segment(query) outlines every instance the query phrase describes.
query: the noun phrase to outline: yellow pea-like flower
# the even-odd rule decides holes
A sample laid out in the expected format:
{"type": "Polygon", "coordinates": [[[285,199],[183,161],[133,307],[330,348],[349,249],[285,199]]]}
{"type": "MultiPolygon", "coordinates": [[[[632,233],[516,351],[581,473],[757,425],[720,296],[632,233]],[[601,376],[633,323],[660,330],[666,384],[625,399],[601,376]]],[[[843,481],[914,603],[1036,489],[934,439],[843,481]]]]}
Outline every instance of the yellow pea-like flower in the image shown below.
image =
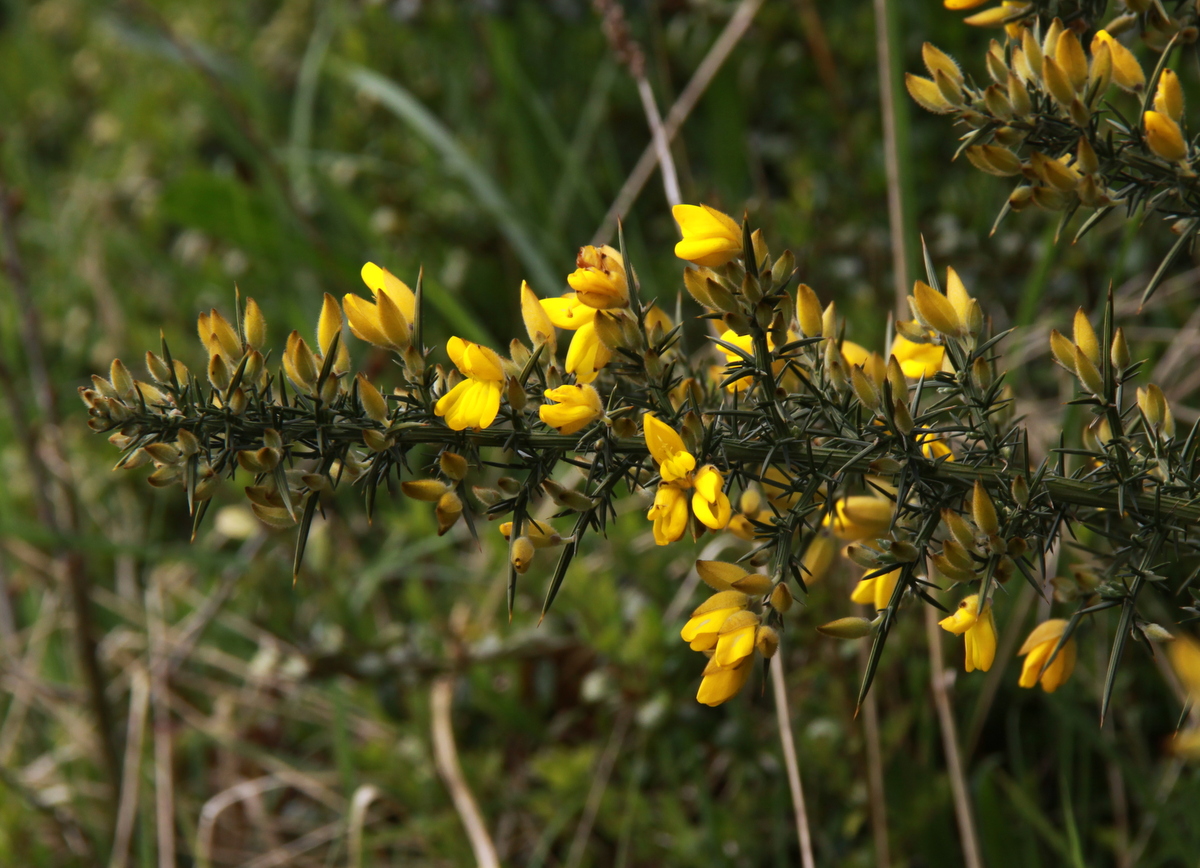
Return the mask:
{"type": "Polygon", "coordinates": [[[744,686],[752,669],[753,657],[749,656],[741,660],[738,665],[731,667],[721,667],[715,661],[715,657],[709,661],[705,669],[697,695],[697,701],[708,706],[720,705],[735,696],[744,686]]]}
{"type": "Polygon", "coordinates": [[[623,258],[617,250],[607,245],[598,248],[590,245],[581,248],[577,257],[577,269],[566,279],[580,302],[592,308],[602,310],[629,307],[629,294],[626,274],[623,258]]]}
{"type": "Polygon", "coordinates": [[[900,567],[879,576],[860,580],[851,595],[851,600],[857,603],[867,605],[873,604],[877,610],[882,610],[887,608],[900,576],[900,567]]]}
{"type": "Polygon", "coordinates": [[[1147,111],[1144,115],[1145,134],[1147,145],[1152,152],[1163,159],[1173,162],[1181,161],[1187,157],[1188,150],[1178,123],[1165,114],[1157,111],[1147,111]]]}
{"type": "Polygon", "coordinates": [[[1193,703],[1200,703],[1200,644],[1189,637],[1180,635],[1168,647],[1169,659],[1176,674],[1193,703]]]}
{"type": "Polygon", "coordinates": [[[600,395],[591,385],[584,385],[566,385],[544,391],[544,397],[556,403],[542,405],[539,409],[539,416],[542,422],[558,430],[559,434],[574,434],[603,416],[604,410],[600,395]]]}
{"type": "Polygon", "coordinates": [[[937,344],[913,342],[899,334],[894,338],[890,353],[897,361],[905,377],[915,379],[922,377],[930,378],[942,369],[946,348],[937,344]]]}
{"type": "Polygon", "coordinates": [[[416,296],[407,285],[388,270],[368,261],[361,269],[360,276],[369,289],[371,289],[377,300],[382,295],[387,296],[396,306],[407,322],[411,323],[415,320],[416,296]]]}
{"type": "Polygon", "coordinates": [[[677,243],[675,249],[676,256],[699,265],[712,268],[722,266],[742,255],[743,240],[741,227],[729,216],[706,205],[691,205],[682,204],[673,206],[672,213],[683,235],[683,240],[677,243]]]}
{"type": "Polygon", "coordinates": [[[446,349],[457,368],[466,378],[438,400],[434,409],[435,414],[446,419],[446,423],[452,430],[479,429],[489,427],[498,413],[504,380],[504,374],[500,358],[493,350],[455,336],[447,341],[446,349]]]}
{"type": "Polygon", "coordinates": [[[1062,619],[1050,619],[1040,624],[1032,631],[1018,651],[1018,655],[1026,657],[1018,683],[1020,687],[1031,688],[1040,682],[1044,691],[1048,693],[1054,692],[1068,679],[1074,668],[1077,652],[1076,643],[1073,637],[1065,643],[1054,660],[1043,673],[1042,669],[1060,640],[1068,623],[1062,619]]]}
{"type": "Polygon", "coordinates": [[[1160,75],[1153,103],[1155,111],[1165,114],[1178,124],[1182,121],[1184,105],[1184,98],[1178,75],[1172,70],[1168,68],[1163,70],[1160,75]]]}
{"type": "Polygon", "coordinates": [[[965,634],[965,644],[966,648],[965,665],[967,673],[975,670],[988,671],[994,662],[996,647],[996,631],[994,617],[990,604],[985,606],[981,613],[979,594],[974,594],[963,599],[953,614],[939,622],[939,626],[956,635],[965,634]]]}
{"type": "Polygon", "coordinates": [[[706,465],[697,472],[694,479],[694,492],[692,498],[692,511],[703,524],[713,530],[721,530],[728,525],[731,515],[731,505],[728,497],[723,490],[723,476],[713,465],[706,465]]]}
{"type": "Polygon", "coordinates": [[[566,371],[575,375],[577,382],[581,384],[591,383],[611,359],[611,351],[600,338],[593,322],[588,322],[577,328],[570,344],[565,363],[566,371]]]}
{"type": "Polygon", "coordinates": [[[674,484],[662,484],[657,489],[654,503],[646,515],[653,523],[653,533],[657,545],[666,545],[681,539],[686,529],[688,518],[688,498],[684,489],[674,484]]]}
{"type": "Polygon", "coordinates": [[[737,666],[754,652],[757,629],[761,622],[759,615],[749,611],[739,611],[726,618],[718,632],[718,638],[713,659],[717,665],[724,668],[737,666]]]}
{"type": "Polygon", "coordinates": [[[687,450],[680,435],[672,428],[660,420],[652,413],[646,413],[643,419],[644,438],[651,455],[659,466],[659,471],[663,481],[669,483],[687,479],[696,465],[695,458],[687,450]]]}
{"type": "Polygon", "coordinates": [[[1140,64],[1132,52],[1105,30],[1099,30],[1093,40],[1091,52],[1095,55],[1100,44],[1107,45],[1112,61],[1112,80],[1121,88],[1132,91],[1144,90],[1146,82],[1145,74],[1140,64]]]}
{"type": "Polygon", "coordinates": [[[964,11],[976,8],[989,0],[944,0],[944,9],[955,11],[964,11]]]}
{"type": "Polygon", "coordinates": [[[527,282],[522,281],[520,292],[522,316],[527,333],[531,342],[535,348],[542,344],[547,344],[549,356],[554,356],[557,349],[557,334],[553,323],[548,312],[527,282]]]}
{"type": "Polygon", "coordinates": [[[882,498],[866,495],[856,495],[839,499],[834,506],[834,510],[823,519],[823,525],[831,530],[834,535],[842,540],[853,541],[876,538],[885,533],[891,523],[895,505],[890,501],[882,498]]]}

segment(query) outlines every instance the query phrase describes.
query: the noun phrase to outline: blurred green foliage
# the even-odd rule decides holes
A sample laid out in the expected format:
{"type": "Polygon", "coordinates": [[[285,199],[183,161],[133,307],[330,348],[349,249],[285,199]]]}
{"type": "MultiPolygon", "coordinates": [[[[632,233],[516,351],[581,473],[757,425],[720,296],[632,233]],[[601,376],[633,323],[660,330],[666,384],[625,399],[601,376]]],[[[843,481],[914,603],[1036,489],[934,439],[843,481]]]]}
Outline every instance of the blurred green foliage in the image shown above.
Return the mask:
{"type": "MultiPolygon", "coordinates": [[[[506,865],[794,865],[797,843],[771,703],[758,674],[743,696],[716,710],[693,703],[699,665],[676,631],[699,597],[684,582],[697,551],[655,549],[639,510],[625,514],[573,569],[550,617],[538,627],[545,562],[526,575],[511,625],[504,616],[504,555],[494,528],[437,538],[431,511],[392,500],[368,527],[354,492],[344,489],[315,533],[301,579],[291,588],[289,538],[272,534],[249,564],[237,552],[256,536],[232,491],[219,496],[217,523],[192,546],[182,498],[146,489],[139,474],[110,474],[111,449],[87,432],[70,392],[116,355],[132,362],[164,332],[178,358],[199,363],[193,318],[211,305],[230,311],[235,284],[265,308],[275,338],[313,326],[322,293],[362,292],[358,267],[374,259],[411,282],[424,267],[432,345],[452,332],[501,346],[519,332],[515,292],[525,277],[543,294],[559,293],[578,246],[589,241],[649,137],[633,80],[616,61],[584,0],[459,2],[6,0],[0,7],[0,180],[19,208],[16,238],[37,306],[83,520],[71,539],[32,519],[33,487],[18,417],[0,413],[0,572],[8,605],[0,709],[0,864],[90,864],[64,842],[77,825],[106,863],[110,805],[85,708],[56,553],[85,553],[119,740],[132,730],[131,685],[151,654],[147,589],[163,591],[167,654],[176,653],[162,732],[151,717],[122,797],[135,800],[128,865],[157,864],[156,779],[171,770],[179,865],[192,865],[205,839],[212,864],[253,865],[261,853],[284,853],[284,864],[339,864],[348,859],[350,800],[368,783],[381,791],[366,813],[364,864],[470,865],[471,851],[433,761],[429,733],[430,678],[456,670],[454,727],[464,769],[506,865]],[[261,793],[233,802],[206,831],[205,803],[246,779],[264,782],[261,793]],[[591,798],[595,820],[572,864],[572,843],[591,798]],[[155,758],[154,738],[165,739],[172,759],[155,758]]],[[[702,98],[674,148],[686,199],[749,212],[773,244],[796,250],[804,279],[847,314],[855,340],[879,344],[892,300],[872,5],[770,1],[702,98]]],[[[1140,647],[1122,673],[1113,720],[1101,731],[1093,712],[1109,636],[1086,637],[1076,678],[1052,698],[1016,689],[1013,669],[958,679],[953,692],[985,856],[990,865],[1153,865],[1194,863],[1200,844],[1194,813],[1200,780],[1162,752],[1180,710],[1140,647]]],[[[1005,187],[951,160],[955,142],[944,122],[904,106],[917,222],[939,265],[953,263],[1000,324],[1065,323],[1071,309],[1152,269],[1168,240],[1111,221],[1074,247],[1052,244],[1053,221],[1015,214],[989,236],[1005,187]]],[[[794,611],[784,649],[815,846],[820,865],[874,866],[863,727],[855,715],[859,649],[817,638],[813,625],[850,612],[846,569],[794,611]]],[[[918,617],[896,635],[876,685],[892,864],[957,865],[961,857],[918,617]]],[[[664,112],[699,64],[737,4],[649,0],[626,7],[664,112]]],[[[681,288],[673,225],[656,175],[625,220],[629,250],[646,289],[672,310],[681,288]]],[[[927,38],[972,66],[989,38],[931,2],[898,7],[907,69],[927,38]]],[[[0,355],[18,393],[27,390],[19,306],[0,294],[0,355]]],[[[1145,353],[1157,357],[1189,308],[1178,290],[1142,319],[1145,353]]],[[[1059,425],[1057,384],[1031,366],[1015,379],[1050,400],[1025,408],[1059,425]]],[[[1001,627],[1023,634],[1038,607],[1013,592],[1001,627]]],[[[1023,360],[1045,359],[1044,340],[1032,333],[1023,360]]],[[[354,347],[364,367],[381,372],[387,361],[354,347]]]]}

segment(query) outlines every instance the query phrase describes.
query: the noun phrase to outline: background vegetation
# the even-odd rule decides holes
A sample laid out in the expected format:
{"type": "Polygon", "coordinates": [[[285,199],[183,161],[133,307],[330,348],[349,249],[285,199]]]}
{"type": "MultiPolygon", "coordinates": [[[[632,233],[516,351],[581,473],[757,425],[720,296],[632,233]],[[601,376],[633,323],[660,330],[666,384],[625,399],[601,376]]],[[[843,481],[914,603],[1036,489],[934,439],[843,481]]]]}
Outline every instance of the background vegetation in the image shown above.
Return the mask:
{"type": "MultiPolygon", "coordinates": [[[[411,281],[424,266],[433,342],[452,332],[500,347],[519,332],[515,291],[525,277],[543,294],[556,293],[651,138],[635,86],[585,0],[208,1],[5,0],[0,6],[0,178],[5,209],[0,325],[0,464],[0,864],[29,865],[470,865],[472,853],[435,762],[430,721],[435,684],[453,688],[453,731],[467,779],[505,865],[796,865],[796,836],[772,703],[757,675],[743,696],[715,710],[696,705],[697,658],[676,638],[682,615],[698,603],[691,560],[745,550],[724,536],[684,556],[656,549],[639,502],[574,567],[551,615],[538,626],[543,577],[535,564],[507,622],[500,534],[435,536],[432,511],[395,498],[367,525],[354,491],[344,490],[314,534],[303,573],[292,587],[290,536],[261,530],[232,491],[193,544],[183,498],[147,488],[140,473],[109,473],[113,450],[89,431],[72,391],[116,355],[133,364],[165,334],[178,358],[200,363],[194,316],[213,306],[231,310],[235,284],[262,304],[276,338],[314,324],[322,292],[362,291],[357,269],[373,259],[411,281]],[[99,683],[79,660],[82,613],[92,618],[99,683]],[[98,736],[96,682],[111,719],[112,759],[98,736]]],[[[703,94],[673,147],[685,199],[750,213],[774,246],[795,250],[805,279],[849,317],[853,339],[878,346],[893,292],[872,4],[768,0],[703,94]]],[[[1163,752],[1181,709],[1150,648],[1132,647],[1108,724],[1097,727],[1096,699],[1110,636],[1084,635],[1078,674],[1055,696],[1018,690],[1010,655],[989,674],[958,678],[960,646],[941,636],[984,859],[991,864],[1184,865],[1200,859],[1200,778],[1163,752]]],[[[1128,330],[1183,423],[1195,421],[1193,264],[1184,262],[1141,315],[1135,299],[1172,239],[1154,220],[1142,232],[1115,216],[1075,246],[1053,243],[1056,220],[1026,211],[988,235],[1008,188],[951,159],[956,142],[947,122],[898,102],[911,246],[922,233],[939,267],[952,263],[1010,338],[1008,368],[1041,449],[1058,442],[1068,387],[1049,370],[1045,333],[1115,286],[1128,330]]],[[[850,612],[851,571],[841,570],[792,613],[783,651],[818,863],[822,866],[962,864],[920,616],[894,635],[874,690],[879,759],[855,707],[860,649],[817,637],[812,626],[850,612]]],[[[659,105],[667,111],[743,2],[646,0],[625,6],[659,105]]],[[[626,238],[646,291],[673,310],[682,285],[669,212],[657,174],[626,214],[626,238]]],[[[980,72],[988,35],[932,3],[896,5],[900,69],[916,69],[927,38],[980,72]]],[[[1010,587],[1001,654],[1048,608],[1025,588],[1010,587]]],[[[1086,565],[1086,554],[1065,551],[1059,569],[1086,565]]]]}

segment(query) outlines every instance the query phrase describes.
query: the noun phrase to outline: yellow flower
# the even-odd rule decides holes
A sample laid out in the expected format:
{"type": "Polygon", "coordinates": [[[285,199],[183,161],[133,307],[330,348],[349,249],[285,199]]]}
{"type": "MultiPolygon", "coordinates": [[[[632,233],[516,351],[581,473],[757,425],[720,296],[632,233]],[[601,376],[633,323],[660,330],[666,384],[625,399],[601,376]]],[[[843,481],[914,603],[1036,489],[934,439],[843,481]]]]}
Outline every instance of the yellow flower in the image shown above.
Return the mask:
{"type": "Polygon", "coordinates": [[[611,351],[600,340],[594,328],[596,309],[583,304],[573,291],[558,298],[541,300],[541,306],[554,326],[576,331],[569,348],[565,365],[567,373],[574,373],[579,384],[591,383],[611,358],[611,351]]]}
{"type": "Polygon", "coordinates": [[[548,344],[548,355],[553,356],[557,349],[557,337],[554,325],[547,311],[527,282],[522,281],[520,292],[522,316],[526,330],[531,342],[535,348],[542,344],[548,344]]]}
{"type": "Polygon", "coordinates": [[[841,498],[836,503],[833,511],[823,519],[823,526],[830,529],[834,535],[843,540],[852,541],[875,538],[884,533],[891,524],[894,506],[891,501],[878,497],[861,495],[841,498]]]}
{"type": "Polygon", "coordinates": [[[554,404],[543,404],[539,409],[539,417],[546,424],[558,430],[560,434],[573,434],[600,418],[603,414],[603,405],[599,394],[591,385],[566,385],[544,391],[544,397],[558,403],[554,404]]]}
{"type": "Polygon", "coordinates": [[[686,449],[682,439],[676,431],[661,421],[652,413],[646,413],[643,419],[644,435],[648,450],[659,466],[659,470],[663,481],[668,483],[680,480],[686,480],[686,486],[691,486],[689,475],[696,465],[695,459],[686,449]]]}
{"type": "Polygon", "coordinates": [[[1113,81],[1120,87],[1127,90],[1142,90],[1145,86],[1146,81],[1144,72],[1133,53],[1104,30],[1100,30],[1093,39],[1092,46],[1092,54],[1096,54],[1100,44],[1107,45],[1111,55],[1113,74],[1113,81]]]}
{"type": "MultiPolygon", "coordinates": [[[[726,347],[718,344],[717,348],[726,358],[726,368],[714,368],[715,377],[719,383],[734,372],[731,367],[735,365],[744,366],[748,364],[745,357],[726,347]]],[[[753,338],[749,335],[739,335],[731,330],[725,330],[718,340],[744,351],[750,359],[754,359],[753,338]]],[[[724,386],[726,390],[732,392],[742,392],[754,383],[753,376],[744,376],[724,386]]]]}
{"type": "Polygon", "coordinates": [[[358,338],[387,349],[401,350],[407,347],[411,339],[411,324],[415,316],[415,296],[408,286],[385,269],[369,262],[362,267],[361,276],[364,282],[372,291],[376,300],[373,304],[354,294],[346,294],[343,298],[343,305],[351,332],[358,338]]]}
{"type": "Polygon", "coordinates": [[[454,430],[488,427],[494,420],[499,409],[504,376],[500,358],[493,350],[454,336],[447,341],[446,350],[458,369],[466,378],[438,400],[435,406],[435,414],[445,418],[448,426],[454,430]]]}
{"type": "Polygon", "coordinates": [[[927,380],[942,369],[945,350],[943,346],[932,344],[924,344],[911,341],[901,335],[896,335],[891,348],[891,354],[895,356],[905,376],[916,380],[923,375],[927,380]]]}
{"type": "Polygon", "coordinates": [[[653,523],[653,532],[657,546],[666,545],[681,539],[686,529],[688,518],[688,500],[684,489],[675,484],[662,484],[657,489],[654,503],[646,515],[653,523]]]}
{"type": "Polygon", "coordinates": [[[930,460],[936,460],[944,458],[949,461],[954,461],[953,453],[950,447],[945,441],[938,439],[933,434],[922,434],[917,437],[923,455],[930,460]]]}
{"type": "Polygon", "coordinates": [[[724,620],[718,632],[718,638],[713,659],[717,666],[724,668],[735,667],[754,653],[757,630],[761,622],[759,615],[748,611],[742,611],[733,614],[724,620]]]}
{"type": "Polygon", "coordinates": [[[900,567],[879,576],[860,580],[851,595],[851,600],[856,603],[865,604],[873,604],[877,610],[882,610],[887,608],[900,576],[900,567]]]}
{"type": "Polygon", "coordinates": [[[746,609],[750,598],[744,593],[734,590],[726,590],[715,594],[694,610],[690,618],[681,630],[681,637],[695,651],[709,651],[716,647],[721,629],[727,619],[731,616],[746,609]]]}
{"type": "Polygon", "coordinates": [[[580,302],[592,308],[602,310],[627,307],[629,303],[628,285],[623,260],[619,252],[607,245],[598,248],[590,245],[581,248],[577,257],[577,270],[566,278],[580,302]]]}
{"type": "Polygon", "coordinates": [[[939,626],[956,635],[965,634],[965,668],[968,673],[975,670],[988,671],[993,664],[996,650],[996,630],[993,611],[990,605],[985,606],[981,614],[979,610],[979,594],[974,594],[964,599],[953,614],[939,622],[939,626]]]}
{"type": "Polygon", "coordinates": [[[1200,643],[1186,636],[1179,636],[1168,645],[1168,653],[1173,668],[1182,685],[1193,703],[1200,703],[1200,643]]]}
{"type": "Polygon", "coordinates": [[[1076,643],[1073,637],[1065,643],[1052,663],[1042,672],[1043,667],[1058,643],[1067,625],[1067,621],[1060,619],[1050,619],[1040,624],[1031,632],[1017,653],[1021,656],[1027,655],[1019,680],[1019,687],[1032,688],[1040,680],[1043,690],[1048,693],[1054,692],[1068,679],[1074,668],[1076,656],[1076,643]]]}
{"type": "Polygon", "coordinates": [[[750,656],[745,658],[736,666],[727,668],[719,666],[714,658],[709,661],[703,672],[703,676],[697,695],[697,701],[708,706],[715,706],[723,703],[737,694],[743,687],[748,679],[754,658],[750,656]]]}
{"type": "Polygon", "coordinates": [[[677,257],[705,267],[719,267],[742,255],[743,240],[741,227],[729,216],[706,205],[698,206],[681,204],[673,207],[672,212],[684,238],[676,244],[675,251],[677,257]]]}
{"type": "Polygon", "coordinates": [[[802,577],[807,586],[819,581],[824,577],[832,565],[836,554],[836,545],[831,537],[821,534],[813,537],[802,559],[802,577]]]}
{"type": "Polygon", "coordinates": [[[721,530],[729,524],[731,513],[731,505],[728,497],[723,490],[723,476],[712,464],[706,465],[697,472],[694,479],[695,490],[692,499],[692,511],[703,524],[713,530],[721,530]]]}
{"type": "Polygon", "coordinates": [[[1145,133],[1147,145],[1154,154],[1168,161],[1176,162],[1185,159],[1188,153],[1187,145],[1183,137],[1179,124],[1166,114],[1155,111],[1146,111],[1144,115],[1145,133]]]}

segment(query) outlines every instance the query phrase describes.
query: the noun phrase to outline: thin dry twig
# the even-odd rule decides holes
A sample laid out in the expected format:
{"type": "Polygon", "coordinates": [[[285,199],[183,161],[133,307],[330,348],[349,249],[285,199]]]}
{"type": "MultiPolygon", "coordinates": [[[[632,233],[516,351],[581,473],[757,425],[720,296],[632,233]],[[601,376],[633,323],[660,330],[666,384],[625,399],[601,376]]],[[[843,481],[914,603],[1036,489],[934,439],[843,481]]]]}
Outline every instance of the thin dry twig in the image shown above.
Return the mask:
{"type": "Polygon", "coordinates": [[[623,746],[633,715],[628,706],[622,706],[618,713],[615,725],[605,749],[597,763],[581,819],[576,829],[565,864],[566,868],[577,868],[583,859],[590,836],[617,759],[623,746]]]}
{"type": "Polygon", "coordinates": [[[170,707],[169,666],[166,651],[166,627],[164,622],[163,599],[160,576],[152,570],[145,595],[151,683],[151,696],[154,712],[154,726],[153,731],[156,832],[159,868],[176,868],[175,835],[172,726],[170,707]]]}
{"type": "Polygon", "coordinates": [[[887,0],[874,0],[876,41],[883,133],[883,142],[887,182],[889,227],[891,239],[896,316],[903,319],[906,315],[910,268],[905,240],[904,209],[902,181],[897,128],[897,110],[893,77],[892,48],[889,32],[889,5],[887,0]]]}
{"type": "Polygon", "coordinates": [[[960,831],[965,868],[982,868],[983,864],[973,817],[973,813],[958,744],[957,730],[948,692],[936,611],[932,606],[924,606],[931,672],[931,684],[938,716],[958,827],[960,831]]]}
{"type": "MultiPolygon", "coordinates": [[[[886,799],[876,691],[869,691],[863,701],[862,705],[864,736],[866,747],[868,779],[868,793],[873,840],[875,851],[876,868],[890,868],[890,853],[886,799]]],[[[862,666],[866,665],[867,647],[864,643],[861,654],[862,666]]],[[[869,614],[874,615],[874,609],[869,614]]]]}
{"type": "Polygon", "coordinates": [[[803,868],[815,868],[810,830],[795,744],[782,662],[783,654],[778,652],[769,663],[780,738],[793,805],[801,860],[803,868]]]}
{"type": "Polygon", "coordinates": [[[452,675],[444,675],[434,679],[431,690],[431,728],[436,768],[449,792],[472,847],[478,868],[499,868],[500,864],[495,846],[488,832],[480,810],[463,774],[459,761],[452,727],[451,710],[456,677],[452,675]]]}
{"type": "Polygon", "coordinates": [[[130,845],[138,808],[145,726],[148,714],[150,686],[148,672],[140,667],[133,672],[130,681],[129,713],[122,780],[113,847],[108,868],[124,868],[128,863],[130,845]]]}
{"type": "MultiPolygon", "coordinates": [[[[667,114],[662,126],[663,137],[670,143],[734,48],[745,34],[762,4],[763,0],[742,0],[726,25],[667,114]]],[[[653,140],[645,149],[617,195],[591,242],[597,246],[610,240],[619,219],[627,214],[641,192],[658,162],[658,153],[653,140]]]]}

